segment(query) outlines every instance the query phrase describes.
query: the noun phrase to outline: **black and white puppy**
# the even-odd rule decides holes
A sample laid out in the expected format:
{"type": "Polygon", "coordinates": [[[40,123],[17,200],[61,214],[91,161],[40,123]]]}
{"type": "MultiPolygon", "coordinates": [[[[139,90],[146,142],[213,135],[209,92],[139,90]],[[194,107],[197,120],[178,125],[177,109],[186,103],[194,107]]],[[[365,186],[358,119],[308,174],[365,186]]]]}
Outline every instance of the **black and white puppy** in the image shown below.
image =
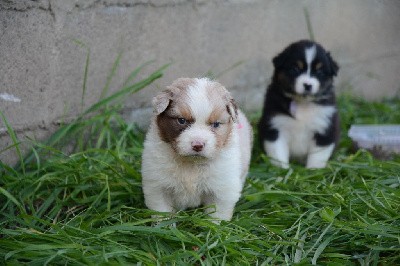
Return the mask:
{"type": "Polygon", "coordinates": [[[263,113],[258,125],[260,144],[275,165],[285,168],[289,168],[289,159],[295,159],[305,163],[307,168],[324,168],[336,145],[339,134],[339,119],[336,107],[333,79],[337,74],[339,67],[326,50],[320,44],[307,40],[301,40],[290,45],[282,52],[273,59],[274,71],[272,82],[268,87],[265,99],[263,113]]]}

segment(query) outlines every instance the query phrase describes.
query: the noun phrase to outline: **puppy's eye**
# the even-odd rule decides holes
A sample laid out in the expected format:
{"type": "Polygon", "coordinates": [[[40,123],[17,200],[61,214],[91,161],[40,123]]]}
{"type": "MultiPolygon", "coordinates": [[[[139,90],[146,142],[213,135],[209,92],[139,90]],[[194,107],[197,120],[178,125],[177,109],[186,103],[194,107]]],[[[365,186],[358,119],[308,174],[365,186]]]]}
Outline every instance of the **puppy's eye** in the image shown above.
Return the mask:
{"type": "Polygon", "coordinates": [[[323,72],[322,68],[320,68],[315,71],[316,75],[323,75],[324,74],[324,70],[323,72]]]}
{"type": "Polygon", "coordinates": [[[295,65],[290,68],[290,72],[294,74],[298,74],[301,70],[297,65],[295,65]]]}
{"type": "Polygon", "coordinates": [[[178,123],[182,125],[183,125],[187,122],[186,119],[182,118],[178,118],[178,123]]]}
{"type": "Polygon", "coordinates": [[[210,125],[214,128],[218,128],[219,127],[221,123],[219,122],[214,122],[210,125]]]}

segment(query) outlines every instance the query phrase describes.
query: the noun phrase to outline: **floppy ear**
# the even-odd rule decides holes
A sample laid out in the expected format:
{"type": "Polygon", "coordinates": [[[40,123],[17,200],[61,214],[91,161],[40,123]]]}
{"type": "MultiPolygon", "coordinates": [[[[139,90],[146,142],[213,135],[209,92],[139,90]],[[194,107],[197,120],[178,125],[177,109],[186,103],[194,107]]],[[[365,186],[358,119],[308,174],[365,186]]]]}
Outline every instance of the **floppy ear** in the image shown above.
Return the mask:
{"type": "Polygon", "coordinates": [[[171,100],[172,100],[172,96],[170,92],[170,90],[164,90],[159,94],[155,96],[152,100],[152,104],[155,112],[157,116],[158,115],[165,111],[169,105],[171,100]]]}
{"type": "Polygon", "coordinates": [[[158,115],[165,111],[168,107],[171,102],[174,98],[174,97],[180,93],[180,91],[186,88],[195,81],[193,80],[195,79],[187,78],[177,78],[171,85],[166,87],[166,90],[163,91],[159,94],[153,98],[152,102],[155,113],[158,115]]]}
{"type": "Polygon", "coordinates": [[[229,91],[225,90],[227,89],[221,85],[220,86],[220,87],[224,92],[222,97],[224,101],[226,104],[226,109],[229,114],[231,117],[233,122],[236,123],[238,120],[238,109],[237,105],[235,101],[231,95],[229,91]]]}
{"type": "Polygon", "coordinates": [[[237,105],[234,99],[232,98],[230,98],[228,104],[226,106],[227,110],[231,117],[233,122],[236,123],[238,122],[238,110],[237,105]]]}
{"type": "Polygon", "coordinates": [[[153,98],[152,103],[154,110],[157,116],[158,115],[165,111],[173,99],[175,95],[179,93],[180,89],[174,86],[173,87],[174,83],[173,85],[169,86],[167,86],[165,90],[160,93],[153,98]]]}
{"type": "Polygon", "coordinates": [[[329,52],[327,52],[326,55],[327,57],[329,62],[332,75],[336,76],[338,72],[339,68],[338,64],[333,60],[329,52]]]}
{"type": "Polygon", "coordinates": [[[287,49],[285,49],[285,50],[276,56],[274,57],[272,61],[275,68],[276,69],[277,69],[283,66],[284,63],[287,59],[287,49]]]}

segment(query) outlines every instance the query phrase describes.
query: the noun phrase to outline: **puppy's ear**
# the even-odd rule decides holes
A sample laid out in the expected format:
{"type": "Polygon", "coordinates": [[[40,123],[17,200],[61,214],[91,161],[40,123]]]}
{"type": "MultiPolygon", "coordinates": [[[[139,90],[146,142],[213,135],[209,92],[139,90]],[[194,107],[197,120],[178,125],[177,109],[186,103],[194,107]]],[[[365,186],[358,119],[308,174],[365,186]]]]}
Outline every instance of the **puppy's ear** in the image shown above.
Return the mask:
{"type": "Polygon", "coordinates": [[[180,89],[171,85],[166,87],[167,89],[163,91],[159,94],[153,98],[152,103],[154,110],[157,116],[158,115],[165,111],[168,107],[170,103],[173,99],[175,95],[179,93],[180,89]]]}
{"type": "Polygon", "coordinates": [[[238,120],[238,109],[237,105],[235,101],[231,95],[229,91],[225,90],[227,89],[221,85],[220,86],[224,92],[223,93],[223,99],[226,104],[226,109],[229,114],[231,117],[233,122],[236,123],[238,120]]]}
{"type": "Polygon", "coordinates": [[[171,100],[172,100],[172,96],[169,89],[163,91],[152,99],[152,104],[155,112],[157,116],[158,115],[165,111],[169,105],[171,100]]]}
{"type": "Polygon", "coordinates": [[[234,99],[232,98],[230,98],[228,103],[226,107],[227,107],[227,110],[231,117],[233,122],[236,123],[237,123],[238,119],[238,108],[236,103],[234,99]]]}
{"type": "Polygon", "coordinates": [[[338,64],[333,60],[329,52],[327,52],[326,55],[328,59],[330,65],[331,73],[332,75],[336,76],[338,72],[339,68],[338,64]]]}
{"type": "Polygon", "coordinates": [[[182,90],[194,83],[194,79],[190,78],[177,78],[171,85],[166,87],[166,90],[163,91],[159,94],[153,98],[152,102],[156,115],[158,115],[165,111],[168,107],[171,102],[180,92],[182,90]]]}
{"type": "Polygon", "coordinates": [[[283,66],[283,65],[287,58],[287,54],[286,50],[282,52],[281,53],[274,57],[272,61],[275,69],[277,69],[283,66]]]}

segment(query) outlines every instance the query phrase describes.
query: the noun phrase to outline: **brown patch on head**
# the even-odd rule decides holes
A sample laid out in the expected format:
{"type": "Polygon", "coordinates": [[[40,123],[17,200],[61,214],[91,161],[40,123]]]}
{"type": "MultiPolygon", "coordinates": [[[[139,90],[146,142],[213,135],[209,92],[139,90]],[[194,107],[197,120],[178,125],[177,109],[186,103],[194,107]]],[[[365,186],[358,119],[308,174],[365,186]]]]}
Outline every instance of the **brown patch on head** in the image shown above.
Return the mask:
{"type": "Polygon", "coordinates": [[[322,68],[323,66],[322,62],[318,62],[315,67],[315,70],[318,70],[322,68]]]}
{"type": "Polygon", "coordinates": [[[187,94],[184,93],[189,86],[195,83],[195,79],[185,78],[180,78],[176,80],[170,85],[165,88],[167,89],[163,91],[153,98],[152,102],[156,115],[158,115],[165,111],[171,102],[172,101],[178,101],[187,94]]]}
{"type": "Polygon", "coordinates": [[[177,116],[175,112],[169,107],[168,110],[164,112],[157,116],[156,121],[158,126],[159,134],[160,138],[164,141],[168,143],[175,143],[180,134],[187,128],[191,125],[191,117],[177,116]],[[178,119],[182,119],[182,118],[186,120],[182,125],[178,119]]]}
{"type": "Polygon", "coordinates": [[[218,149],[226,145],[229,140],[233,127],[237,121],[238,112],[236,104],[231,95],[224,86],[217,82],[210,82],[211,86],[207,87],[207,94],[213,108],[208,120],[210,126],[212,131],[215,135],[216,139],[216,145],[218,149]],[[217,122],[218,126],[216,128],[215,126],[217,122]]]}
{"type": "Polygon", "coordinates": [[[304,64],[301,60],[297,60],[299,61],[296,61],[296,64],[299,69],[302,70],[304,69],[304,64]]]}
{"type": "Polygon", "coordinates": [[[187,104],[187,88],[191,85],[195,83],[195,79],[185,78],[181,78],[176,80],[162,92],[153,99],[153,105],[157,116],[156,121],[158,128],[160,137],[163,141],[174,144],[181,133],[193,123],[194,119],[192,116],[190,108],[187,104]],[[184,124],[180,123],[184,119],[184,124]]]}
{"type": "Polygon", "coordinates": [[[225,114],[225,117],[223,117],[223,116],[226,111],[226,109],[220,106],[215,108],[214,108],[209,117],[207,122],[210,124],[214,123],[215,122],[221,122],[222,119],[227,120],[229,121],[229,117],[225,114]],[[228,118],[228,119],[226,118],[227,116],[228,118]]]}
{"type": "Polygon", "coordinates": [[[237,106],[234,100],[228,90],[223,86],[220,83],[213,81],[210,82],[211,85],[207,87],[207,94],[210,101],[213,106],[213,110],[224,109],[227,111],[233,121],[236,122],[238,113],[237,112],[237,106]]]}
{"type": "Polygon", "coordinates": [[[227,123],[223,123],[217,128],[212,128],[213,133],[215,134],[216,140],[216,147],[219,148],[226,146],[230,138],[233,127],[237,125],[235,124],[230,121],[227,123]]]}

